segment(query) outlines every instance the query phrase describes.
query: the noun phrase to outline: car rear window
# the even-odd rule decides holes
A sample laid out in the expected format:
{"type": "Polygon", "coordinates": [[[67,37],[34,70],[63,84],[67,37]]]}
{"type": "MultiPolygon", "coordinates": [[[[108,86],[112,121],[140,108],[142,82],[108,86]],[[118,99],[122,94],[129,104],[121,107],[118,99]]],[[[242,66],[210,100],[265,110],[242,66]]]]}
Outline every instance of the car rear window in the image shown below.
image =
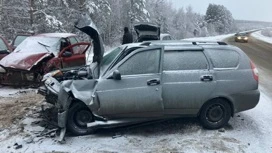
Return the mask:
{"type": "Polygon", "coordinates": [[[164,62],[163,66],[164,70],[168,71],[175,70],[199,70],[208,69],[208,63],[206,58],[203,52],[199,51],[166,51],[164,55],[164,62]]]}
{"type": "Polygon", "coordinates": [[[239,55],[236,51],[230,50],[208,50],[209,55],[214,68],[234,68],[238,66],[239,62],[239,55]]]}

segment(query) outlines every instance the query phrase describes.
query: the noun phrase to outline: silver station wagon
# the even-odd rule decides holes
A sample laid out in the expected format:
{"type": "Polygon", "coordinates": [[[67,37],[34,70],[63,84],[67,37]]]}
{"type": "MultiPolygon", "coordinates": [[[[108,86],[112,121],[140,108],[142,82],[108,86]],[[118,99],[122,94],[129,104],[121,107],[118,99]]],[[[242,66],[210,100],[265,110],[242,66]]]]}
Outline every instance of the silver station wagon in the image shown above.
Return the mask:
{"type": "MultiPolygon", "coordinates": [[[[133,124],[141,122],[172,118],[187,117],[198,117],[203,126],[208,129],[217,129],[226,125],[231,117],[236,113],[254,108],[258,103],[260,95],[258,88],[258,72],[254,65],[243,51],[236,47],[228,45],[223,42],[201,42],[167,41],[151,41],[149,42],[137,43],[120,46],[104,56],[97,51],[95,54],[97,60],[89,68],[88,75],[92,74],[92,79],[68,80],[62,82],[59,92],[57,106],[59,110],[58,119],[59,126],[65,131],[67,129],[76,135],[82,135],[87,134],[98,128],[105,128],[117,126],[125,124],[133,124]]],[[[80,29],[90,35],[95,31],[91,26],[86,26],[78,29],[80,29]]]]}

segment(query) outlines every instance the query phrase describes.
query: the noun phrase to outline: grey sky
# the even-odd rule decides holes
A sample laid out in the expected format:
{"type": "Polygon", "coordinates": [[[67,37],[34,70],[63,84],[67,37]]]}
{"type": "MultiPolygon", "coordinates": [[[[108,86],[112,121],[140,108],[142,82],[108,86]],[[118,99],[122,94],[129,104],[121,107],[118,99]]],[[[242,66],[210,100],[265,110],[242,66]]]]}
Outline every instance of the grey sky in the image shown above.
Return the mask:
{"type": "Polygon", "coordinates": [[[175,8],[179,8],[183,7],[185,8],[190,5],[191,5],[194,11],[203,14],[205,14],[209,3],[218,4],[224,5],[227,8],[232,12],[234,18],[237,19],[248,20],[263,21],[267,21],[272,22],[272,0],[170,0],[168,1],[172,1],[173,5],[175,8]]]}

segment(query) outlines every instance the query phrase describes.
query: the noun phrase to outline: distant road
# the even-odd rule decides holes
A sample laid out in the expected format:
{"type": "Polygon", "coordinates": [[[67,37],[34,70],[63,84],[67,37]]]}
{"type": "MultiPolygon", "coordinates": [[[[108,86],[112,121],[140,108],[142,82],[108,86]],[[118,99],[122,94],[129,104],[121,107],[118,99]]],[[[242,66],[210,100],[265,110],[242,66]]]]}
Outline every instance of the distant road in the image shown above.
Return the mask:
{"type": "Polygon", "coordinates": [[[250,37],[248,43],[237,43],[234,41],[234,37],[232,37],[226,40],[227,43],[238,47],[242,49],[252,60],[256,65],[259,71],[260,80],[260,84],[263,91],[264,92],[271,97],[272,97],[272,44],[267,43],[260,40],[255,39],[254,37],[250,37]]]}

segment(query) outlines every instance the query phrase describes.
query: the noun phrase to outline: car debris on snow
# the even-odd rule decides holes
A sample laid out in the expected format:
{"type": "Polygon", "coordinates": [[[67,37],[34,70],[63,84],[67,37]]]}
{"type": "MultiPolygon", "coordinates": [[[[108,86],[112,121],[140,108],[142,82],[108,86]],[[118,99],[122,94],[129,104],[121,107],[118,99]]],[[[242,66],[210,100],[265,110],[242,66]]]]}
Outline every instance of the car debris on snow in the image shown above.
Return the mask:
{"type": "Polygon", "coordinates": [[[219,132],[224,133],[226,131],[224,130],[226,129],[222,128],[218,130],[219,132]]]}
{"type": "Polygon", "coordinates": [[[14,149],[17,149],[15,150],[20,149],[23,147],[20,143],[20,145],[17,143],[14,144],[14,149]]]}

